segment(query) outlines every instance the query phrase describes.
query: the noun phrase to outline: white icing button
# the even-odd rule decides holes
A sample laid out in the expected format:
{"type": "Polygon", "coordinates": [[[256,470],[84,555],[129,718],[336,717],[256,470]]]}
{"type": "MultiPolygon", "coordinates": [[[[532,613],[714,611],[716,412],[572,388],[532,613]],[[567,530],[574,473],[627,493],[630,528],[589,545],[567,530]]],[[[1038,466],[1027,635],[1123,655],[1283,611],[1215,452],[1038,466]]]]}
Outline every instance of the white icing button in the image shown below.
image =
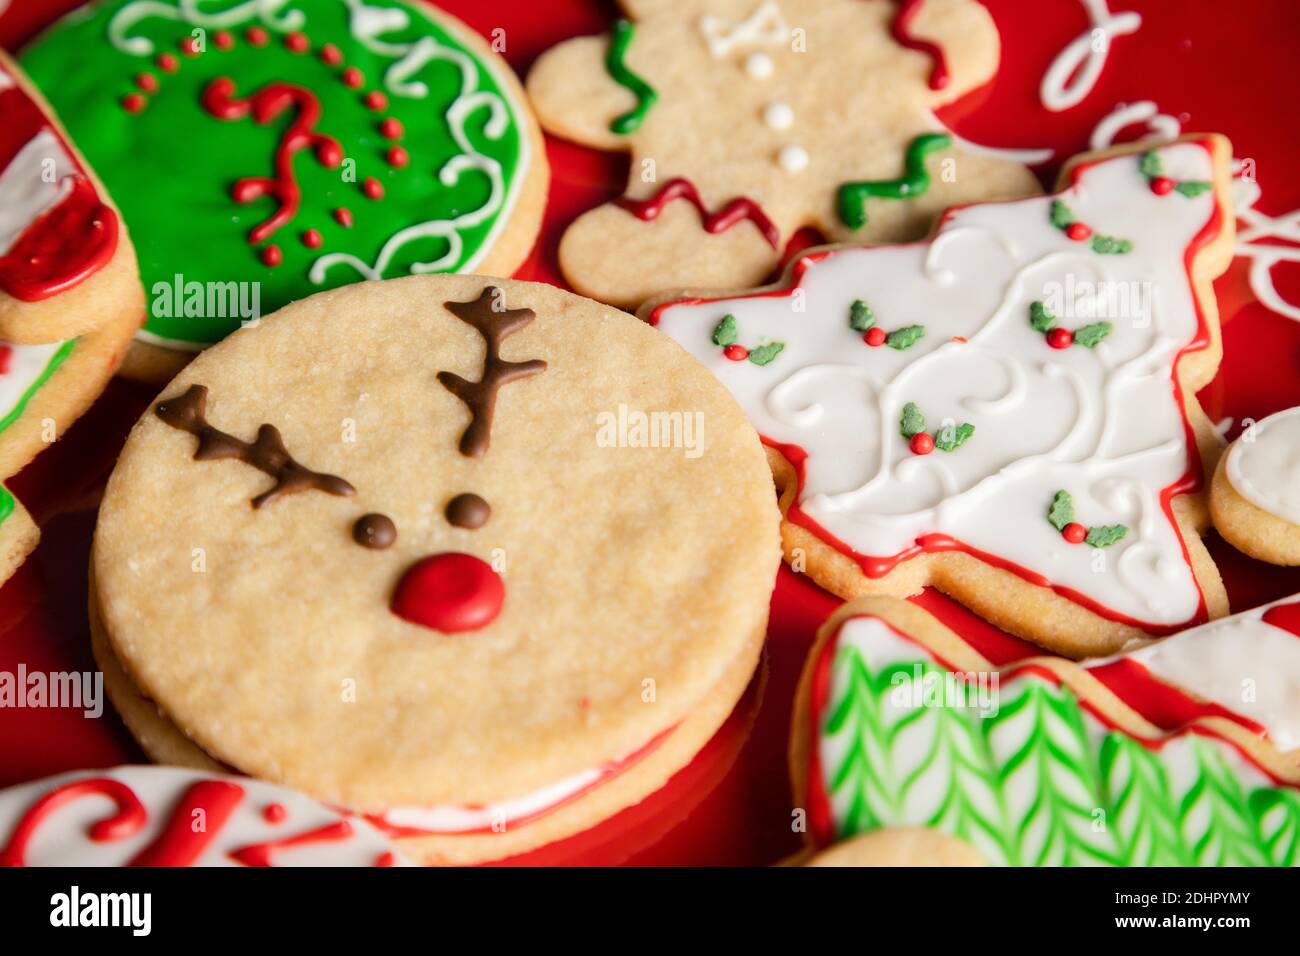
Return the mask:
{"type": "Polygon", "coordinates": [[[763,111],[763,121],[770,128],[776,130],[786,130],[794,123],[794,113],[791,107],[783,102],[777,101],[768,104],[763,111]]]}
{"type": "Polygon", "coordinates": [[[747,57],[744,64],[745,71],[752,77],[762,79],[770,77],[774,70],[774,63],[770,56],[761,52],[754,52],[747,57]]]}
{"type": "Polygon", "coordinates": [[[797,145],[788,145],[781,149],[777,157],[778,164],[788,173],[797,173],[802,171],[808,166],[810,159],[808,152],[802,147],[797,145]]]}

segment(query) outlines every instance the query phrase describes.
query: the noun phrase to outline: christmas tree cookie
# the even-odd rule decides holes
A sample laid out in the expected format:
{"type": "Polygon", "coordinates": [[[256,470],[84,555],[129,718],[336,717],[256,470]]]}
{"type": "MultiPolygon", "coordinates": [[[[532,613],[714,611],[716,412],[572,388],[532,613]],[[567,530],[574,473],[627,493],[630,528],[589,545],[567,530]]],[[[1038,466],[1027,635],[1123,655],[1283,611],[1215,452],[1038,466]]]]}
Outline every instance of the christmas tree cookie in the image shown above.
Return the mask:
{"type": "Polygon", "coordinates": [[[1300,600],[1293,598],[1203,626],[1085,667],[1057,658],[1034,658],[998,668],[919,607],[890,598],[866,598],[844,605],[824,626],[802,677],[793,732],[792,769],[797,805],[806,810],[811,847],[835,847],[817,860],[828,865],[902,865],[981,862],[997,865],[1300,866],[1300,707],[1293,689],[1300,676],[1300,600]]]}
{"type": "Polygon", "coordinates": [[[568,281],[581,293],[629,307],[666,288],[722,289],[764,282],[797,229],[810,225],[833,241],[898,241],[921,237],[946,206],[975,200],[1013,198],[1040,192],[1036,179],[1022,165],[960,149],[931,112],[992,79],[1000,57],[998,33],[985,7],[970,0],[620,0],[625,15],[608,34],[569,40],[544,54],[528,76],[528,92],[547,131],[591,146],[630,153],[631,164],[625,196],[584,214],[570,226],[560,245],[560,263],[568,281]]]}
{"type": "Polygon", "coordinates": [[[286,303],[317,291],[360,280],[430,272],[510,273],[523,261],[537,232],[548,176],[538,130],[510,68],[471,30],[429,4],[407,0],[281,0],[215,5],[177,0],[104,0],[59,21],[24,50],[22,61],[38,85],[61,112],[72,136],[97,166],[135,239],[148,306],[148,318],[128,362],[128,374],[163,381],[196,352],[286,303]]]}
{"type": "Polygon", "coordinates": [[[1129,148],[1080,157],[1067,168],[1057,195],[951,209],[927,242],[900,246],[848,246],[806,254],[775,287],[719,298],[672,298],[647,304],[642,314],[704,362],[735,395],[767,443],[785,514],[783,533],[787,561],[842,598],[877,593],[906,596],[931,583],[1006,630],[1071,657],[1111,653],[1132,640],[1175,631],[1227,613],[1222,582],[1198,535],[1208,524],[1205,488],[1220,446],[1194,394],[1214,376],[1222,350],[1211,280],[1228,266],[1233,228],[1227,197],[1229,146],[1223,138],[1205,134],[1151,150],[1129,148]],[[761,367],[717,347],[715,331],[727,316],[739,343],[782,343],[779,353],[761,367]],[[1167,190],[1162,177],[1188,187],[1167,190]]]}
{"type": "Polygon", "coordinates": [[[1216,530],[1233,546],[1257,559],[1280,565],[1300,565],[1300,408],[1289,408],[1259,420],[1247,419],[1242,432],[1223,455],[1215,472],[1211,489],[1210,508],[1216,530]]]}

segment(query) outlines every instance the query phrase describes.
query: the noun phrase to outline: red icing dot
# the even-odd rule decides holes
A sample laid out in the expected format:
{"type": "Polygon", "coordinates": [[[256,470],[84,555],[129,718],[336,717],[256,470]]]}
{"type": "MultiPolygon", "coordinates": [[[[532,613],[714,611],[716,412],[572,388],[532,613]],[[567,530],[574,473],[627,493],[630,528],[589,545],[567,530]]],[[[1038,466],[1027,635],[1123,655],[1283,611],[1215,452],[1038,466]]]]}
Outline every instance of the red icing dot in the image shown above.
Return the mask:
{"type": "Polygon", "coordinates": [[[882,345],[885,341],[887,336],[884,330],[877,326],[873,326],[864,334],[863,339],[866,344],[872,347],[877,347],[882,345]]]}
{"type": "Polygon", "coordinates": [[[228,50],[234,47],[235,41],[233,36],[229,31],[221,30],[214,35],[214,42],[217,47],[222,50],[228,50]]]}
{"type": "Polygon", "coordinates": [[[1151,179],[1150,183],[1150,187],[1153,193],[1163,196],[1174,190],[1176,184],[1172,179],[1162,176],[1158,176],[1151,179]]]}
{"type": "Polygon", "coordinates": [[[273,267],[278,266],[281,262],[283,257],[281,249],[276,244],[270,244],[261,251],[260,257],[262,262],[269,267],[273,267]]]}
{"type": "Polygon", "coordinates": [[[287,810],[282,804],[276,803],[270,803],[263,808],[263,817],[268,823],[277,824],[283,821],[287,816],[287,810]]]}
{"type": "Polygon", "coordinates": [[[402,146],[394,145],[387,150],[386,155],[386,159],[389,164],[394,167],[399,168],[405,167],[409,161],[409,154],[402,146]]]}
{"type": "Polygon", "coordinates": [[[137,93],[131,93],[122,98],[121,102],[124,109],[131,113],[139,113],[145,106],[147,101],[145,97],[137,93]]]}
{"type": "Polygon", "coordinates": [[[181,39],[179,46],[183,54],[190,57],[197,56],[201,52],[197,40],[193,37],[188,36],[181,39]]]}
{"type": "Polygon", "coordinates": [[[152,73],[141,73],[137,75],[135,82],[139,89],[149,93],[155,92],[158,88],[158,80],[152,73]]]}
{"type": "Polygon", "coordinates": [[[263,46],[268,42],[269,38],[268,32],[263,28],[259,26],[252,26],[245,32],[245,36],[249,43],[255,46],[263,46]]]}
{"type": "Polygon", "coordinates": [[[392,139],[400,139],[404,132],[403,124],[394,117],[388,117],[383,120],[380,126],[380,132],[385,138],[392,139]]]}
{"type": "Polygon", "coordinates": [[[303,233],[302,238],[303,244],[308,248],[314,249],[319,247],[322,243],[322,237],[320,232],[314,228],[310,228],[303,233]]]}
{"type": "Polygon", "coordinates": [[[179,67],[179,59],[172,53],[168,52],[164,52],[157,57],[155,62],[158,67],[165,72],[170,73],[174,73],[179,67]]]}
{"type": "Polygon", "coordinates": [[[423,558],[408,569],[399,582],[393,596],[390,610],[404,620],[445,633],[454,633],[479,629],[493,621],[499,613],[505,597],[504,586],[498,574],[482,559],[465,553],[447,552],[423,558]]]}
{"type": "Polygon", "coordinates": [[[385,94],[380,91],[372,90],[366,94],[364,102],[367,107],[374,111],[381,111],[387,108],[388,100],[385,94]]]}
{"type": "Polygon", "coordinates": [[[928,455],[933,451],[935,446],[933,438],[927,433],[919,432],[912,437],[909,444],[910,450],[917,455],[928,455]]]}
{"type": "Polygon", "coordinates": [[[1062,535],[1069,543],[1078,544],[1083,542],[1087,535],[1087,528],[1083,525],[1077,522],[1073,522],[1066,525],[1062,531],[1062,535]]]}
{"type": "Polygon", "coordinates": [[[733,361],[745,361],[748,357],[748,351],[745,347],[738,344],[731,344],[724,348],[723,353],[726,358],[733,361]]]}
{"type": "Polygon", "coordinates": [[[390,867],[394,866],[396,862],[396,858],[393,852],[389,851],[385,851],[376,858],[374,864],[377,867],[390,867]]]}
{"type": "Polygon", "coordinates": [[[4,344],[0,344],[0,374],[5,374],[9,372],[12,353],[12,347],[4,344]]]}
{"type": "Polygon", "coordinates": [[[367,177],[363,185],[363,190],[366,196],[374,201],[383,198],[384,194],[384,187],[378,180],[373,177],[367,177]]]}
{"type": "Polygon", "coordinates": [[[364,75],[357,67],[347,67],[342,74],[342,80],[344,84],[352,88],[359,88],[364,82],[364,75]]]}
{"type": "Polygon", "coordinates": [[[310,43],[307,37],[301,32],[292,32],[285,39],[285,46],[290,50],[297,53],[302,53],[309,49],[310,43]]]}
{"type": "Polygon", "coordinates": [[[1073,335],[1071,331],[1064,328],[1058,327],[1050,330],[1047,334],[1046,339],[1049,346],[1055,349],[1065,349],[1070,347],[1073,343],[1073,335]]]}
{"type": "Polygon", "coordinates": [[[351,211],[345,207],[341,207],[334,210],[333,217],[339,224],[346,228],[351,228],[353,224],[353,217],[351,211]]]}
{"type": "Polygon", "coordinates": [[[320,50],[319,55],[321,60],[329,65],[338,65],[342,60],[342,54],[338,47],[331,43],[326,43],[320,50]]]}
{"type": "Polygon", "coordinates": [[[1085,224],[1081,222],[1072,222],[1065,230],[1066,234],[1071,240],[1078,241],[1086,240],[1091,234],[1091,229],[1085,224]]]}

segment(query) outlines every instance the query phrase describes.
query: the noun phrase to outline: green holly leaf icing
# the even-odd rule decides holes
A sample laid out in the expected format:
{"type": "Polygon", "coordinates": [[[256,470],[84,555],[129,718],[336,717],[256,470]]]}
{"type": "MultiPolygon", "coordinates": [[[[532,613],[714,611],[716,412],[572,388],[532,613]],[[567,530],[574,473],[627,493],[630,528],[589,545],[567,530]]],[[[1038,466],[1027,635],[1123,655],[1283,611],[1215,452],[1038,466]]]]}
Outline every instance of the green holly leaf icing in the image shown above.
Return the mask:
{"type": "Polygon", "coordinates": [[[910,325],[890,331],[886,337],[885,344],[891,348],[900,351],[906,350],[916,344],[925,334],[925,328],[921,325],[910,325]]]}
{"type": "Polygon", "coordinates": [[[1098,757],[1107,808],[1107,825],[1115,831],[1127,864],[1143,866],[1188,866],[1193,862],[1189,851],[1183,841],[1166,768],[1157,754],[1125,734],[1113,730],[1103,738],[1098,757]]]}
{"type": "Polygon", "coordinates": [[[1189,198],[1195,197],[1211,189],[1212,183],[1205,181],[1182,181],[1175,185],[1175,191],[1189,198]]]}
{"type": "MultiPolygon", "coordinates": [[[[414,0],[366,0],[384,27],[371,37],[350,5],[339,0],[294,0],[272,15],[270,3],[104,0],[56,22],[23,50],[23,65],[112,195],[135,246],[143,287],[154,303],[178,276],[211,289],[231,283],[258,284],[258,310],[263,316],[311,293],[370,278],[389,278],[417,272],[474,272],[514,212],[531,162],[526,107],[512,90],[507,66],[481,52],[481,42],[435,19],[428,4],[414,0]],[[280,203],[270,194],[239,203],[230,195],[235,183],[277,176],[277,150],[294,121],[308,115],[312,101],[320,106],[309,132],[337,140],[344,162],[324,163],[310,146],[292,152],[292,171],[302,198],[294,216],[256,244],[248,242],[251,229],[271,219],[280,203]],[[304,91],[260,123],[255,110],[223,119],[205,107],[204,94],[220,77],[231,80],[230,100],[246,102],[279,81],[304,91]],[[130,113],[121,102],[143,73],[158,81],[142,109],[130,113]],[[178,46],[198,26],[207,28],[204,52],[188,57],[178,46]],[[296,53],[285,41],[291,12],[310,48],[296,53]],[[259,256],[272,243],[281,252],[278,266],[266,265],[259,256]],[[155,66],[163,52],[176,57],[180,67],[171,73],[155,66]],[[388,138],[379,129],[387,118],[400,123],[400,138],[388,138]],[[267,30],[267,42],[257,46],[246,38],[251,26],[267,30]],[[337,48],[342,59],[334,65],[321,56],[327,43],[337,48]],[[364,187],[370,177],[383,189],[382,198],[370,198],[364,187]],[[360,72],[358,86],[344,82],[348,65],[360,72]],[[393,165],[388,150],[399,145],[406,153],[393,165]],[[218,44],[223,30],[232,42],[218,44]]],[[[151,309],[144,330],[164,342],[210,344],[238,328],[245,314],[215,304],[198,317],[176,307],[151,309]]]]}
{"type": "Polygon", "coordinates": [[[719,347],[725,347],[735,343],[738,337],[736,320],[733,314],[727,313],[716,325],[712,334],[712,342],[719,347]]]}
{"type": "Polygon", "coordinates": [[[1300,794],[1288,789],[1259,788],[1250,794],[1248,804],[1271,864],[1278,866],[1300,866],[1300,794]]]}
{"type": "Polygon", "coordinates": [[[1095,234],[1091,240],[1091,249],[1098,254],[1126,254],[1132,251],[1132,244],[1129,240],[1101,234],[1095,234]]]}
{"type": "Polygon", "coordinates": [[[903,408],[900,423],[901,433],[904,439],[910,439],[915,435],[926,431],[927,427],[926,421],[918,406],[912,402],[907,402],[903,408]]]}
{"type": "Polygon", "coordinates": [[[1142,155],[1140,161],[1140,170],[1143,175],[1149,178],[1154,178],[1163,175],[1163,164],[1158,152],[1155,150],[1147,150],[1142,155]]]}
{"type": "Polygon", "coordinates": [[[935,447],[945,452],[950,452],[954,451],[967,441],[974,433],[976,427],[968,423],[962,423],[958,425],[949,425],[941,427],[934,436],[935,447]]]}
{"type": "Polygon", "coordinates": [[[1128,528],[1120,523],[1115,525],[1095,526],[1089,528],[1084,542],[1094,548],[1104,548],[1112,545],[1123,539],[1128,532],[1128,528]]]}
{"type": "Polygon", "coordinates": [[[763,366],[770,364],[785,347],[784,342],[768,342],[760,345],[749,351],[748,356],[749,361],[756,365],[763,366]]]}
{"type": "Polygon", "coordinates": [[[1074,332],[1073,341],[1078,345],[1089,348],[1093,348],[1106,338],[1113,329],[1112,323],[1108,321],[1095,322],[1081,327],[1074,332]]]}
{"type": "Polygon", "coordinates": [[[1063,200],[1053,199],[1050,206],[1049,216],[1051,224],[1059,229],[1063,229],[1075,222],[1076,218],[1069,206],[1063,200]]]}
{"type": "Polygon", "coordinates": [[[1031,326],[1036,332],[1045,333],[1056,327],[1057,320],[1041,301],[1035,301],[1030,304],[1029,311],[1029,318],[1031,326]]]}
{"type": "Polygon", "coordinates": [[[1048,514],[1048,520],[1058,532],[1063,531],[1065,527],[1075,520],[1075,512],[1072,497],[1066,490],[1058,490],[1053,497],[1048,514]]]}
{"type": "Polygon", "coordinates": [[[851,304],[849,316],[849,327],[855,331],[864,332],[871,328],[876,322],[874,314],[865,301],[858,299],[851,304]]]}

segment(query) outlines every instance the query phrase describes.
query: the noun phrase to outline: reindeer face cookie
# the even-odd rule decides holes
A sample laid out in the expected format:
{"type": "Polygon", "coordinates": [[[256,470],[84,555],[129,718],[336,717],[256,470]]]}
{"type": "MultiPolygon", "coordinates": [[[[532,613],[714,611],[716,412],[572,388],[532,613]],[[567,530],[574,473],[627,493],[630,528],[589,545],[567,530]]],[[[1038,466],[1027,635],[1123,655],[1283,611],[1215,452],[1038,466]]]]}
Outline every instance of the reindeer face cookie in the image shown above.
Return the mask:
{"type": "Polygon", "coordinates": [[[137,241],[150,312],[127,372],[161,384],[191,355],[246,323],[310,293],[360,280],[433,272],[511,273],[529,252],[539,224],[548,175],[540,134],[510,68],[471,30],[427,3],[404,0],[276,0],[212,6],[183,0],[104,0],[59,21],[23,52],[24,65],[62,113],[74,138],[99,167],[137,241]]]}
{"type": "Polygon", "coordinates": [[[945,206],[974,200],[1012,198],[1040,192],[1036,180],[1023,166],[959,150],[931,111],[992,79],[998,60],[998,36],[988,11],[972,0],[622,0],[628,18],[617,22],[611,35],[569,40],[542,56],[529,75],[527,89],[547,131],[594,146],[632,154],[627,195],[579,217],[563,238],[559,257],[566,277],[582,293],[617,304],[635,304],[667,288],[727,289],[765,281],[797,229],[812,225],[832,240],[895,241],[920,237],[945,206]]]}
{"type": "Polygon", "coordinates": [[[1207,519],[1201,488],[1219,447],[1193,395],[1215,374],[1221,350],[1211,280],[1227,266],[1232,234],[1225,193],[1228,146],[1220,137],[1195,137],[1159,149],[1086,156],[1069,171],[1056,196],[952,209],[926,243],[886,247],[845,247],[810,254],[794,263],[787,283],[736,298],[672,300],[647,308],[648,318],[708,365],[737,397],[767,443],[782,494],[786,559],[838,595],[911,594],[932,583],[1005,629],[1072,657],[1111,653],[1133,639],[1171,632],[1227,612],[1222,583],[1198,536],[1207,519]]]}
{"type": "Polygon", "coordinates": [[[1281,565],[1300,565],[1300,407],[1280,411],[1257,422],[1251,421],[1222,457],[1214,476],[1210,499],[1211,511],[1216,530],[1236,548],[1258,559],[1281,565]]]}
{"type": "Polygon", "coordinates": [[[987,863],[999,865],[1300,866],[1295,831],[1300,822],[1300,710],[1295,689],[1300,678],[1300,603],[1294,598],[1208,624],[1084,668],[1058,658],[1036,658],[998,669],[922,609],[890,598],[868,598],[846,605],[827,622],[806,667],[796,708],[792,766],[797,803],[808,810],[811,841],[818,848],[838,844],[815,860],[832,865],[889,865],[987,863]]]}
{"type": "Polygon", "coordinates": [[[154,759],[208,767],[223,764],[367,815],[424,861],[468,861],[507,856],[585,828],[656,789],[711,736],[743,692],[758,659],[778,556],[778,515],[760,442],[729,395],[674,343],[632,318],[548,286],[477,278],[419,277],[350,287],[305,299],[203,354],[172,382],[134,430],[108,486],[94,542],[92,602],[98,653],[112,698],[154,759]]]}

